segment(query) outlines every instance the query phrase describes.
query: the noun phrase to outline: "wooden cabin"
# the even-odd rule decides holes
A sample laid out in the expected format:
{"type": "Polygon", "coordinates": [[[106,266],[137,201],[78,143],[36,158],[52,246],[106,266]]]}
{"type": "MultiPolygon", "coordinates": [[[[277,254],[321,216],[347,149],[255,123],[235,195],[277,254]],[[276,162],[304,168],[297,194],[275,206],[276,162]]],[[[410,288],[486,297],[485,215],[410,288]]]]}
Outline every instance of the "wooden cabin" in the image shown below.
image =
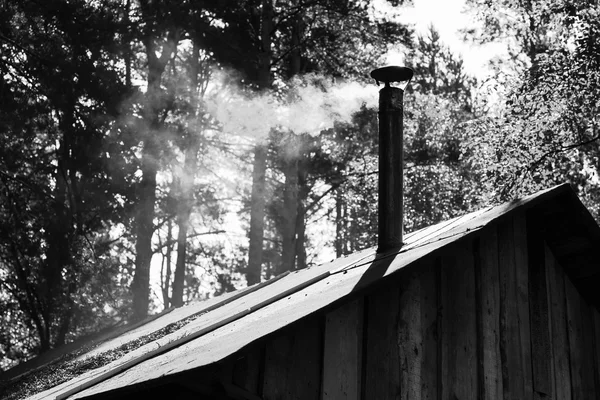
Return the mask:
{"type": "Polygon", "coordinates": [[[514,202],[468,214],[406,235],[402,248],[379,254],[371,248],[320,266],[289,273],[254,286],[167,312],[136,326],[97,338],[63,360],[34,360],[5,373],[0,379],[14,384],[52,368],[68,368],[69,361],[94,364],[85,372],[30,397],[34,399],[117,399],[145,398],[194,399],[435,399],[439,400],[502,399],[600,399],[600,289],[600,229],[568,185],[562,185],[514,202]],[[97,365],[91,362],[118,348],[122,352],[109,364],[97,365]],[[130,351],[122,350],[137,341],[143,345],[130,351]]]}

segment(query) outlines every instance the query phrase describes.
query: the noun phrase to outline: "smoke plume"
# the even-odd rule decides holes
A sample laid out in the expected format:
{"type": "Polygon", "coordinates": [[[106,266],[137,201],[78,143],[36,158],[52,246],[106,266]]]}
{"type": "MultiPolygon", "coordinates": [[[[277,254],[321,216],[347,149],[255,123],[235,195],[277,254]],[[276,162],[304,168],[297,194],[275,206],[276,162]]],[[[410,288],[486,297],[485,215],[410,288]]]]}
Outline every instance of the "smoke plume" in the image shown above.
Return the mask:
{"type": "Polygon", "coordinates": [[[279,91],[275,90],[261,93],[251,92],[229,85],[219,85],[220,89],[207,99],[207,109],[222,126],[224,132],[253,138],[257,140],[264,140],[272,129],[280,129],[302,134],[318,135],[321,131],[332,127],[335,121],[349,121],[353,113],[359,110],[362,105],[376,106],[378,88],[373,85],[367,85],[357,82],[334,81],[330,78],[314,75],[304,75],[294,79],[279,91]]]}

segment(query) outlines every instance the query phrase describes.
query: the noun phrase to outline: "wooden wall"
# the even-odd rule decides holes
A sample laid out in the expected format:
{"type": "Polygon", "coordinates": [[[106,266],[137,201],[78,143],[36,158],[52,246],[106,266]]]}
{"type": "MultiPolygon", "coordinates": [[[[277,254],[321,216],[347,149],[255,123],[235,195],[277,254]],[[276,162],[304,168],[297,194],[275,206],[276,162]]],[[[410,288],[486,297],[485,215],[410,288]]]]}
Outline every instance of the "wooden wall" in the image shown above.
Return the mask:
{"type": "Polygon", "coordinates": [[[600,399],[600,314],[582,299],[536,229],[535,219],[518,215],[484,230],[472,239],[464,240],[407,268],[393,282],[324,314],[309,318],[264,343],[238,355],[226,372],[223,382],[241,393],[239,397],[269,400],[288,399],[436,399],[440,400],[513,399],[600,399]]]}

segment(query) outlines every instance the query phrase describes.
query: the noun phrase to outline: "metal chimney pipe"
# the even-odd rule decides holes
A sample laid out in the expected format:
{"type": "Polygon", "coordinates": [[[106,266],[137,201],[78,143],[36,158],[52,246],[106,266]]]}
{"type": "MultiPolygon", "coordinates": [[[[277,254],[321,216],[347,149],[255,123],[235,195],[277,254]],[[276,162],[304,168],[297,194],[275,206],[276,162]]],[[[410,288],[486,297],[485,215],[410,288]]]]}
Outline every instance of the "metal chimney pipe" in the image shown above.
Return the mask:
{"type": "Polygon", "coordinates": [[[379,185],[378,218],[378,253],[402,247],[403,243],[403,97],[404,89],[412,77],[414,72],[409,68],[393,66],[389,66],[373,70],[370,75],[378,82],[384,82],[385,86],[379,91],[379,185]],[[389,86],[391,82],[407,82],[402,88],[389,86]]]}

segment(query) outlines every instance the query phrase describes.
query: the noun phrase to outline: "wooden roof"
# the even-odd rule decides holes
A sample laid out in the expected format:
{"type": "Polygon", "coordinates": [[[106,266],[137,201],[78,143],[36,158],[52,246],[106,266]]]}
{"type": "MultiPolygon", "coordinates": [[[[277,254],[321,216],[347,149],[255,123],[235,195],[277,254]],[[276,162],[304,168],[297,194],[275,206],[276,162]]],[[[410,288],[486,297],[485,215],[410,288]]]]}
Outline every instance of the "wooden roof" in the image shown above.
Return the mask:
{"type": "MultiPolygon", "coordinates": [[[[303,318],[339,303],[443,247],[474,233],[517,210],[533,210],[539,229],[584,296],[595,305],[600,305],[594,288],[600,281],[598,270],[600,229],[569,186],[565,184],[535,194],[522,199],[494,207],[490,207],[407,234],[402,249],[379,254],[372,248],[314,267],[284,274],[266,282],[202,302],[198,302],[166,313],[126,331],[97,340],[92,349],[79,356],[80,360],[113,349],[187,318],[189,323],[124,355],[109,364],[88,371],[68,381],[36,395],[31,399],[79,399],[128,386],[143,384],[153,380],[215,363],[235,353],[246,346],[303,318]]],[[[16,372],[7,371],[0,379],[12,378],[24,369],[15,368],[16,372]]],[[[29,369],[44,366],[31,364],[29,369]]]]}

